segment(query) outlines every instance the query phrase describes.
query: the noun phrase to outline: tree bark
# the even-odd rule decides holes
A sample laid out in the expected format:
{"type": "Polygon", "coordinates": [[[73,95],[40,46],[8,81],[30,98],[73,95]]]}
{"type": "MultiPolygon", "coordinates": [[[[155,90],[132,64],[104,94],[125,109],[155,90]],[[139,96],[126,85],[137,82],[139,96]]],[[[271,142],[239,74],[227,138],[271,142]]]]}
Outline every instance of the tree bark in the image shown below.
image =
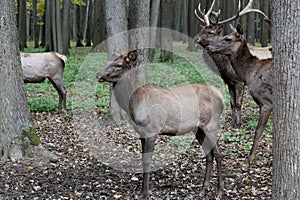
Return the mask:
{"type": "Polygon", "coordinates": [[[33,0],[32,7],[32,18],[33,30],[32,28],[33,34],[34,48],[38,48],[39,46],[39,27],[38,23],[37,8],[37,0],[33,0]]]}
{"type": "Polygon", "coordinates": [[[171,0],[164,0],[162,1],[161,2],[161,28],[167,28],[163,30],[161,30],[161,54],[160,58],[162,62],[163,61],[173,60],[172,46],[173,38],[172,31],[169,30],[172,28],[173,10],[173,1],[171,0]]]}
{"type": "Polygon", "coordinates": [[[19,46],[20,50],[22,50],[27,47],[26,41],[27,43],[26,32],[26,1],[24,0],[19,0],[18,2],[19,8],[19,12],[18,16],[19,16],[18,22],[19,40],[19,46]]]}
{"type": "MultiPolygon", "coordinates": [[[[106,13],[105,6],[105,1],[101,0],[94,0],[94,16],[93,35],[93,49],[94,49],[106,39],[106,32],[105,15],[105,11],[106,13]]],[[[104,51],[105,49],[99,46],[96,51],[104,51]]]]}
{"type": "Polygon", "coordinates": [[[272,184],[272,199],[276,200],[295,199],[300,199],[300,195],[299,191],[300,185],[300,129],[300,94],[299,90],[300,86],[300,56],[299,52],[300,46],[300,1],[280,0],[272,0],[272,7],[273,11],[272,18],[272,41],[273,63],[273,75],[274,79],[273,90],[274,104],[273,123],[273,168],[272,173],[273,177],[272,184]]]}
{"type": "Polygon", "coordinates": [[[158,27],[158,21],[160,6],[160,0],[152,0],[151,2],[150,19],[149,26],[155,28],[151,30],[150,29],[149,42],[151,49],[150,47],[148,54],[149,55],[148,57],[150,62],[154,60],[155,48],[156,44],[157,36],[158,29],[154,29],[158,27]]]}
{"type": "Polygon", "coordinates": [[[45,7],[46,5],[45,14],[45,27],[46,51],[53,51],[54,49],[53,43],[52,26],[52,6],[53,0],[45,0],[45,7]]]}
{"type": "MultiPolygon", "coordinates": [[[[108,51],[109,57],[114,52],[120,53],[121,52],[126,52],[129,50],[128,41],[128,34],[123,31],[127,31],[128,25],[126,9],[126,1],[122,0],[117,0],[113,1],[109,0],[106,0],[106,22],[108,38],[107,43],[108,41],[108,51]]],[[[112,85],[111,84],[110,91],[110,114],[112,118],[116,121],[120,121],[122,118],[121,110],[116,100],[112,85]]]]}
{"type": "Polygon", "coordinates": [[[20,53],[18,47],[18,33],[16,25],[15,5],[14,1],[0,1],[0,11],[1,15],[0,26],[0,41],[1,45],[0,52],[0,85],[1,83],[0,95],[0,159],[5,161],[8,157],[13,160],[22,158],[22,157],[31,154],[30,149],[35,145],[40,144],[39,139],[35,132],[31,118],[28,105],[26,99],[25,89],[23,81],[20,58],[20,53]]]}
{"type": "Polygon", "coordinates": [[[62,19],[63,17],[62,26],[62,38],[63,36],[62,43],[63,43],[62,52],[64,54],[69,54],[70,40],[70,0],[63,0],[63,14],[62,19]]]}
{"type": "Polygon", "coordinates": [[[57,38],[56,43],[57,49],[56,51],[60,53],[63,53],[63,47],[62,30],[62,24],[61,13],[60,4],[60,0],[56,0],[56,5],[55,5],[56,7],[55,12],[56,18],[55,16],[56,22],[55,20],[56,30],[56,40],[57,38]]]}
{"type": "Polygon", "coordinates": [[[130,0],[129,3],[129,29],[131,29],[129,37],[129,49],[132,50],[138,49],[138,57],[135,63],[136,66],[132,74],[134,78],[138,84],[146,84],[146,67],[148,60],[148,56],[149,40],[144,38],[149,38],[149,32],[150,10],[150,1],[130,0]]]}
{"type": "MultiPolygon", "coordinates": [[[[269,29],[270,29],[266,23],[264,21],[264,16],[261,15],[260,19],[261,31],[261,39],[260,41],[262,46],[264,47],[268,46],[269,38],[269,31],[270,33],[269,29]]],[[[262,11],[268,15],[269,11],[269,1],[261,0],[260,6],[261,4],[262,11]]],[[[270,17],[269,15],[268,17],[270,17]]]]}

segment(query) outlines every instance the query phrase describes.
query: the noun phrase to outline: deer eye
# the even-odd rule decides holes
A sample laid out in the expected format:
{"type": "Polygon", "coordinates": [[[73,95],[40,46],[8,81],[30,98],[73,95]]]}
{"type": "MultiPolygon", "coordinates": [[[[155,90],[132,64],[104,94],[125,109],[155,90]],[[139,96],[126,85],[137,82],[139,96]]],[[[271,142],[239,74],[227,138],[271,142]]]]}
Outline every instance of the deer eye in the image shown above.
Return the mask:
{"type": "Polygon", "coordinates": [[[232,41],[232,39],[230,38],[225,38],[225,41],[232,41]]]}

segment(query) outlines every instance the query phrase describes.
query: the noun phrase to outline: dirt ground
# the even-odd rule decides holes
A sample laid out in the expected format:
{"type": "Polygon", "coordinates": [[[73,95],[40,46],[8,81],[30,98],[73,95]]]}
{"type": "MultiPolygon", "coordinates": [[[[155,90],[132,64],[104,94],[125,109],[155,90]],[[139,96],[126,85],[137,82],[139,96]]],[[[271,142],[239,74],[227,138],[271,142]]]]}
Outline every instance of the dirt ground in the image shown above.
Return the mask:
{"type": "MultiPolygon", "coordinates": [[[[71,114],[69,113],[60,115],[55,112],[32,113],[37,131],[41,138],[42,146],[58,157],[55,159],[33,158],[17,161],[10,161],[0,164],[0,199],[109,199],[139,199],[139,193],[141,189],[142,174],[140,172],[141,163],[139,159],[140,144],[138,138],[134,133],[128,134],[129,129],[116,126],[103,126],[103,117],[98,113],[85,113],[85,115],[94,119],[95,124],[85,126],[79,122],[86,120],[77,114],[71,114]],[[82,134],[83,129],[88,133],[82,134]],[[123,150],[128,153],[119,153],[123,150]]],[[[199,194],[203,179],[205,167],[205,161],[201,146],[196,143],[191,144],[192,140],[183,140],[174,145],[165,146],[171,139],[166,137],[161,137],[158,142],[157,152],[161,149],[167,149],[171,151],[165,151],[157,157],[155,170],[151,176],[150,186],[152,194],[152,199],[200,199],[199,194]]],[[[223,199],[256,199],[271,199],[271,184],[272,148],[271,140],[262,139],[259,146],[256,159],[250,169],[246,170],[241,167],[246,159],[249,151],[243,150],[252,143],[253,133],[250,138],[244,140],[228,139],[219,139],[222,153],[222,169],[225,188],[223,199]]],[[[214,199],[216,192],[217,178],[215,164],[210,188],[204,199],[214,199]]],[[[231,130],[229,123],[230,119],[226,117],[220,132],[227,133],[229,138],[234,138],[241,133],[237,130],[231,130]]],[[[247,119],[244,120],[243,128],[247,123],[247,119]]],[[[252,130],[246,130],[251,134],[252,130]]]]}

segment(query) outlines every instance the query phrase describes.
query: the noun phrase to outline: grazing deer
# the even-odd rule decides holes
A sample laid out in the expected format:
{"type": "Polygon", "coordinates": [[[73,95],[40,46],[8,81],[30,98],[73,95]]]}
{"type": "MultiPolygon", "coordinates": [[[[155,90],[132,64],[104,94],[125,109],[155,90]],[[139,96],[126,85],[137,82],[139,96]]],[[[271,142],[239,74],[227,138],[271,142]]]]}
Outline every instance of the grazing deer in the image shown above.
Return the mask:
{"type": "Polygon", "coordinates": [[[259,107],[260,111],[259,121],[256,128],[255,132],[255,136],[253,144],[248,160],[248,164],[250,165],[254,158],[255,152],[264,129],[266,125],[272,110],[272,101],[273,103],[272,94],[272,59],[261,60],[251,54],[246,41],[244,38],[242,26],[238,24],[235,31],[230,34],[225,36],[218,41],[208,46],[207,48],[210,52],[217,53],[228,56],[234,69],[243,82],[247,84],[249,90],[251,95],[256,103],[259,107]]]}
{"type": "MultiPolygon", "coordinates": [[[[244,88],[244,84],[239,77],[235,72],[231,65],[228,57],[215,53],[210,52],[208,53],[204,51],[204,58],[208,64],[209,62],[208,57],[210,56],[214,62],[218,70],[217,71],[220,75],[224,82],[228,87],[229,92],[230,96],[230,102],[232,113],[231,123],[232,127],[237,128],[241,127],[241,110],[243,98],[244,88]]],[[[232,17],[222,21],[218,20],[220,16],[220,12],[215,12],[212,10],[215,4],[215,0],[212,3],[210,8],[206,14],[201,9],[201,4],[199,3],[198,7],[198,11],[195,8],[195,15],[204,25],[200,32],[193,38],[198,43],[204,48],[221,38],[222,28],[223,24],[227,23],[236,19],[241,16],[246,14],[250,12],[258,12],[267,17],[262,11],[256,9],[252,9],[253,0],[250,0],[247,6],[240,12],[240,8],[241,2],[239,1],[238,11],[236,15],[232,17]],[[198,14],[198,12],[203,16],[201,18],[198,14]],[[215,23],[212,19],[213,16],[215,19],[215,23]]],[[[271,53],[268,48],[258,48],[254,47],[250,44],[248,44],[251,50],[250,52],[254,55],[258,56],[261,59],[270,58],[272,57],[271,53]]]]}
{"type": "Polygon", "coordinates": [[[21,61],[22,65],[23,77],[25,83],[42,83],[47,77],[57,91],[59,98],[58,111],[61,112],[62,108],[62,103],[66,111],[66,95],[67,91],[63,84],[62,79],[64,68],[67,58],[64,56],[56,52],[45,52],[43,53],[21,53],[21,61]]]}
{"type": "Polygon", "coordinates": [[[135,87],[133,81],[130,76],[132,65],[137,57],[137,51],[131,51],[131,52],[120,55],[97,73],[96,77],[99,82],[105,81],[113,83],[113,85],[117,101],[122,109],[128,113],[135,129],[140,137],[142,145],[142,157],[143,171],[142,194],[143,199],[148,199],[150,195],[149,188],[149,179],[151,168],[151,164],[156,138],[160,135],[170,135],[168,136],[182,135],[191,131],[195,132],[197,139],[202,146],[206,155],[206,172],[201,193],[204,195],[209,186],[211,172],[214,158],[217,164],[218,180],[218,197],[222,197],[223,187],[223,181],[221,175],[221,157],[219,148],[217,142],[217,133],[219,121],[224,107],[222,94],[212,86],[196,84],[171,88],[163,88],[152,85],[143,85],[135,87]]]}

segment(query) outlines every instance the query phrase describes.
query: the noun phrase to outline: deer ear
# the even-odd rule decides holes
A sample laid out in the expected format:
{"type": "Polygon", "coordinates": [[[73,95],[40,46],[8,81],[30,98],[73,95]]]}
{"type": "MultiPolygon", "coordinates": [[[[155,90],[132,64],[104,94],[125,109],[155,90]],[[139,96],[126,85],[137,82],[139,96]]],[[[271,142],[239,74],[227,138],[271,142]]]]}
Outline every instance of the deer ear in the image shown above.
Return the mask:
{"type": "Polygon", "coordinates": [[[236,28],[231,24],[229,24],[230,28],[232,32],[237,32],[236,28]]]}
{"type": "Polygon", "coordinates": [[[138,55],[137,52],[137,50],[132,50],[134,51],[130,51],[124,59],[125,62],[129,64],[130,64],[136,60],[138,55]]]}
{"type": "Polygon", "coordinates": [[[236,32],[240,34],[241,35],[243,35],[243,29],[241,25],[239,23],[236,28],[236,32]]]}

